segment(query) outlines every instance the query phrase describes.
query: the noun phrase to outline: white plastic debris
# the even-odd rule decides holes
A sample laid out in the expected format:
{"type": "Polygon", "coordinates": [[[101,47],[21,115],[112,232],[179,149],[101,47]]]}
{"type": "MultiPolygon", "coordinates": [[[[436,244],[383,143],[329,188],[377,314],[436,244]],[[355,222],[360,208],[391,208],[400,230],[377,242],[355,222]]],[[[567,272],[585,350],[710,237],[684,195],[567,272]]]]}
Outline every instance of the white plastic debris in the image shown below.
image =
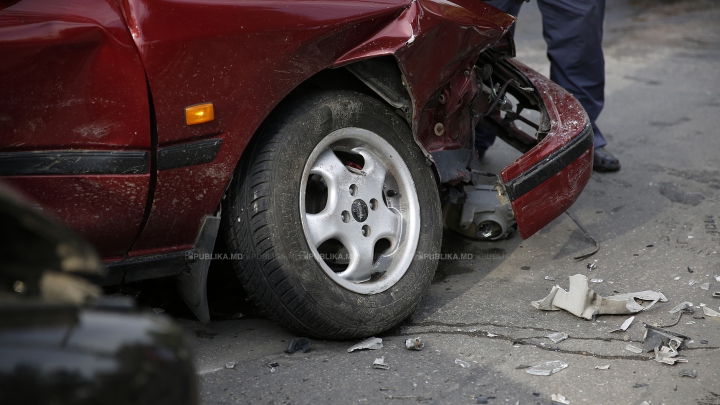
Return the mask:
{"type": "Polygon", "coordinates": [[[703,290],[707,290],[705,291],[709,290],[709,288],[710,284],[708,283],[704,283],[700,285],[700,288],[703,290]]]}
{"type": "Polygon", "coordinates": [[[685,309],[693,306],[693,303],[689,302],[683,302],[674,307],[668,312],[672,314],[673,314],[685,309]]]}
{"type": "Polygon", "coordinates": [[[352,352],[358,350],[375,350],[383,348],[382,338],[371,337],[355,345],[348,349],[348,352],[352,352]]]}
{"type": "Polygon", "coordinates": [[[531,302],[532,306],[541,310],[556,310],[563,309],[577,316],[587,319],[593,319],[594,315],[607,314],[627,314],[636,313],[650,308],[658,301],[666,302],[667,298],[661,293],[653,291],[645,291],[602,297],[588,287],[588,278],[580,273],[569,277],[569,292],[557,285],[553,287],[549,295],[541,300],[531,302]],[[638,304],[636,300],[652,301],[649,305],[645,306],[638,304]]]}
{"type": "Polygon", "coordinates": [[[594,278],[589,280],[591,281],[589,282],[598,283],[602,283],[603,281],[603,279],[600,279],[594,278]]]}
{"type": "Polygon", "coordinates": [[[552,394],[551,397],[551,401],[562,404],[567,405],[571,404],[570,403],[565,397],[560,394],[552,394]]]}
{"type": "Polygon", "coordinates": [[[551,339],[554,343],[558,343],[568,338],[568,337],[567,333],[563,332],[557,332],[546,335],[547,338],[551,339]]]}
{"type": "Polygon", "coordinates": [[[715,275],[714,277],[716,280],[716,281],[720,282],[720,277],[719,275],[715,275]]]}
{"type": "Polygon", "coordinates": [[[704,315],[706,316],[713,317],[720,317],[720,313],[709,308],[710,307],[704,306],[706,307],[702,307],[704,315]]]}
{"type": "Polygon", "coordinates": [[[596,366],[595,365],[595,369],[602,370],[608,370],[610,367],[609,363],[608,365],[596,366]]]}
{"type": "Polygon", "coordinates": [[[632,316],[624,321],[622,325],[618,328],[611,331],[610,332],[622,331],[626,331],[630,325],[631,325],[635,318],[635,316],[632,316]]]}
{"type": "Polygon", "coordinates": [[[559,360],[550,361],[543,363],[538,364],[525,370],[529,374],[543,376],[548,376],[552,374],[556,373],[568,367],[568,364],[564,362],[559,360]]]}
{"type": "Polygon", "coordinates": [[[463,368],[468,368],[470,367],[470,363],[467,362],[459,359],[455,359],[455,363],[456,365],[460,365],[463,368]]]}
{"type": "Polygon", "coordinates": [[[491,337],[490,338],[499,336],[499,335],[489,332],[487,332],[487,337],[491,337]]]}
{"type": "Polygon", "coordinates": [[[225,367],[227,369],[234,369],[235,367],[235,363],[233,362],[226,362],[225,367]]]}
{"type": "Polygon", "coordinates": [[[414,350],[419,351],[423,349],[424,348],[424,344],[419,337],[415,338],[410,338],[405,340],[405,345],[408,350],[414,350]]]}
{"type": "Polygon", "coordinates": [[[677,281],[681,279],[681,276],[676,276],[675,278],[674,276],[674,281],[677,281]]]}
{"type": "Polygon", "coordinates": [[[642,353],[643,351],[642,349],[632,345],[627,345],[625,349],[628,351],[635,353],[642,353]]]}
{"type": "Polygon", "coordinates": [[[550,276],[545,276],[544,279],[550,281],[555,281],[555,278],[550,276]]]}
{"type": "Polygon", "coordinates": [[[387,365],[384,361],[384,356],[380,358],[376,358],[373,363],[372,367],[376,369],[380,369],[387,370],[389,369],[389,365],[387,365]]]}

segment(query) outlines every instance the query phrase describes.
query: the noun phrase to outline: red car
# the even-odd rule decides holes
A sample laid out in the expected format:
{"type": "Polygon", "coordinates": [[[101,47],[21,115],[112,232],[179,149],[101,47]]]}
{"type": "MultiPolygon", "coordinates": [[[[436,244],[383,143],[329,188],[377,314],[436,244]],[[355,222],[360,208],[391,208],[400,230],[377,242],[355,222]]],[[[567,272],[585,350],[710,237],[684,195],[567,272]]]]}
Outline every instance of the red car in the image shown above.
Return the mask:
{"type": "Polygon", "coordinates": [[[251,299],[273,319],[301,334],[330,338],[349,338],[375,334],[397,324],[411,313],[429,286],[437,265],[443,223],[481,239],[496,239],[516,227],[525,239],[567,210],[587,184],[592,166],[592,131],[585,111],[569,93],[514,59],[514,45],[508,31],[515,18],[477,0],[266,0],[262,1],[192,0],[10,0],[0,4],[0,173],[6,182],[35,200],[39,207],[91,241],[100,252],[108,269],[105,285],[159,277],[176,277],[184,299],[202,321],[209,321],[205,284],[215,238],[225,239],[235,268],[251,299]],[[473,129],[479,121],[525,154],[494,178],[478,171],[473,129]],[[535,123],[520,114],[525,108],[539,111],[542,120],[535,123]],[[515,124],[519,119],[537,128],[523,133],[515,124]]]}

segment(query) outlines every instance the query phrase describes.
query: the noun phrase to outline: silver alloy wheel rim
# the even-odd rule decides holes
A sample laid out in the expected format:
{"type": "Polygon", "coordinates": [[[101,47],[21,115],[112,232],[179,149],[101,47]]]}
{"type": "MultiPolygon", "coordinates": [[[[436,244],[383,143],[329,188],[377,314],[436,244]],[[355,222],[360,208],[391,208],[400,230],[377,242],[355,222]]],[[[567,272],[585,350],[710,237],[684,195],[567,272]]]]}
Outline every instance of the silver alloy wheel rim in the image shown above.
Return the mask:
{"type": "Polygon", "coordinates": [[[407,271],[414,258],[418,243],[420,230],[420,218],[419,205],[414,182],[407,166],[396,150],[383,137],[364,129],[351,127],[334,131],[323,139],[314,149],[304,167],[300,187],[300,214],[304,233],[314,259],[331,279],[344,288],[362,294],[375,294],[387,290],[397,283],[407,271]],[[335,241],[339,242],[348,253],[336,255],[341,259],[346,258],[348,263],[344,270],[332,269],[326,259],[335,257],[321,252],[317,249],[335,241]],[[308,213],[306,199],[322,198],[316,190],[307,189],[311,175],[316,183],[319,175],[326,188],[326,201],[323,208],[317,213],[308,213]],[[364,163],[361,170],[344,164],[336,153],[361,156],[364,163]],[[378,249],[378,242],[387,247],[380,253],[378,249]]]}

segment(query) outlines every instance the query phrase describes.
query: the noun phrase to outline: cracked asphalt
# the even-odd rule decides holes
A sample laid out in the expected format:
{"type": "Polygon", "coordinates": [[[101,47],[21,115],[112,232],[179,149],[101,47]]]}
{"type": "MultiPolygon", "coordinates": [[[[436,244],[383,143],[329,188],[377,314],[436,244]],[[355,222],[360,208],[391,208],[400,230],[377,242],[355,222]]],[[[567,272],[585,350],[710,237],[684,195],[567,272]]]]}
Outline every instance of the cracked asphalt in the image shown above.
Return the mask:
{"type": "MultiPolygon", "coordinates": [[[[551,394],[562,394],[573,404],[720,404],[720,318],[701,318],[701,303],[719,311],[720,301],[711,294],[720,290],[720,229],[720,38],[720,2],[714,0],[648,1],[608,0],[605,31],[607,81],[606,107],[598,122],[609,141],[608,149],[619,157],[624,168],[618,173],[593,174],[588,186],[571,210],[601,245],[597,255],[579,262],[572,258],[592,248],[592,244],[566,215],[525,241],[517,235],[494,243],[475,242],[445,231],[443,253],[471,254],[473,259],[441,261],[435,280],[417,311],[402,325],[382,335],[383,349],[347,353],[353,342],[313,341],[309,353],[284,354],[283,350],[294,335],[259,316],[236,294],[232,294],[243,317],[202,324],[180,315],[178,320],[192,335],[201,387],[200,397],[204,404],[276,404],[405,403],[474,404],[481,395],[491,404],[551,404],[551,394]],[[661,291],[669,300],[639,314],[626,332],[609,333],[629,316],[600,315],[592,322],[561,311],[542,312],[529,304],[546,296],[554,284],[568,289],[568,276],[580,273],[603,281],[589,284],[600,295],[648,290],[661,291]],[[645,324],[673,324],[678,316],[667,312],[683,300],[695,304],[695,315],[685,315],[671,330],[693,339],[680,353],[689,362],[672,366],[654,362],[649,354],[635,354],[625,349],[629,343],[641,347],[645,324]],[[524,367],[552,360],[567,362],[568,368],[549,376],[528,375],[524,367]],[[405,350],[404,339],[419,336],[426,345],[422,351],[405,350]],[[544,336],[553,332],[566,332],[570,338],[556,344],[544,336]],[[372,369],[372,362],[382,356],[390,370],[372,369]],[[680,377],[681,370],[696,370],[698,378],[680,377]],[[466,369],[455,363],[456,358],[470,364],[466,369]],[[236,362],[235,369],[225,369],[226,362],[236,362]],[[267,363],[278,362],[274,374],[267,363]],[[595,260],[597,267],[591,270],[586,265],[595,260]],[[708,291],[699,287],[709,282],[708,291]]],[[[518,58],[545,74],[549,71],[537,5],[533,1],[522,9],[517,30],[518,58]]],[[[519,155],[509,147],[499,143],[488,152],[483,169],[498,171],[519,155]]]]}

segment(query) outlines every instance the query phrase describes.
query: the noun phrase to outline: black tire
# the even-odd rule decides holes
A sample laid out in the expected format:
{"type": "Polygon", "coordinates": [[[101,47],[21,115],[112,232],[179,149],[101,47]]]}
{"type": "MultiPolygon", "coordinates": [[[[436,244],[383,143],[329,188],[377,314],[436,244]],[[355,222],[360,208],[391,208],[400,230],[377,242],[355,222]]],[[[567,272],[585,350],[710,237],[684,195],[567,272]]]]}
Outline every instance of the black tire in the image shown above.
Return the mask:
{"type": "Polygon", "coordinates": [[[422,153],[412,138],[408,125],[390,107],[378,100],[362,94],[348,91],[328,91],[308,95],[281,105],[260,131],[247,150],[229,189],[224,205],[224,233],[230,252],[243,254],[241,259],[234,262],[234,268],[249,296],[259,308],[273,320],[301,335],[327,339],[346,339],[370,336],[393,327],[409,316],[427,291],[436,269],[442,234],[441,210],[435,178],[422,153]],[[397,151],[411,174],[419,203],[420,235],[410,263],[400,279],[382,292],[367,294],[352,291],[335,282],[310,253],[311,249],[303,227],[303,215],[300,210],[300,187],[305,166],[315,147],[328,135],[339,129],[351,127],[364,129],[379,135],[397,151]]]}

